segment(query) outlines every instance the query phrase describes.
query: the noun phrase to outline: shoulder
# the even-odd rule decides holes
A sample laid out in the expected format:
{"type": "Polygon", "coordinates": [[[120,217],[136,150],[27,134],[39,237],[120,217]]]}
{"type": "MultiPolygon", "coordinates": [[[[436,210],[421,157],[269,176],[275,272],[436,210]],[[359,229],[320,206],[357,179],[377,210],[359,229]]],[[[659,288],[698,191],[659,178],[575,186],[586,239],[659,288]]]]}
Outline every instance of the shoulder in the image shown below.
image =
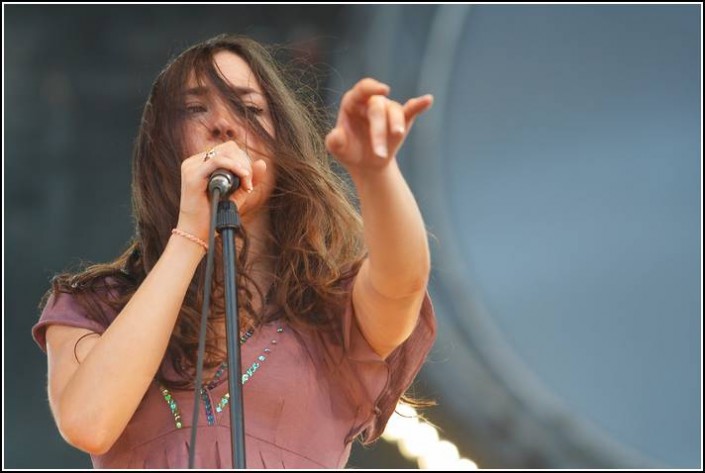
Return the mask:
{"type": "Polygon", "coordinates": [[[117,278],[109,276],[99,280],[91,281],[91,285],[81,286],[70,286],[54,284],[52,288],[43,299],[40,308],[41,312],[38,321],[32,328],[32,337],[42,350],[46,352],[46,329],[53,324],[86,329],[92,332],[101,333],[112,323],[124,302],[126,291],[125,284],[117,278]]]}

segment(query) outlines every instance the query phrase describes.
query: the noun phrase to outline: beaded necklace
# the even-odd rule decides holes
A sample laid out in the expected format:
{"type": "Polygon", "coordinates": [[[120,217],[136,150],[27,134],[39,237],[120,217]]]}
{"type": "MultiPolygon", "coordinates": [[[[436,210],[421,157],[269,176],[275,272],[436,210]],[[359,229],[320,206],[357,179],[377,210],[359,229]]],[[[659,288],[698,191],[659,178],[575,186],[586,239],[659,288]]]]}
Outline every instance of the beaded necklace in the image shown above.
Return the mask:
{"type": "MultiPolygon", "coordinates": [[[[215,425],[215,417],[208,393],[218,385],[221,378],[227,367],[227,362],[223,362],[218,369],[212,380],[204,387],[201,388],[200,394],[204,403],[208,425],[215,425]]],[[[243,385],[254,376],[255,372],[260,368],[261,363],[265,361],[272,351],[270,347],[277,346],[277,339],[273,338],[268,345],[244,373],[242,374],[241,381],[243,385]]],[[[179,407],[170,391],[162,385],[159,385],[160,390],[171,411],[174,418],[176,428],[181,429],[183,425],[181,421],[181,415],[179,407]]],[[[225,394],[216,405],[215,411],[220,414],[229,402],[230,396],[229,392],[225,394]]],[[[250,329],[240,337],[240,345],[242,345],[254,334],[253,329],[250,329]]],[[[276,329],[277,334],[281,334],[284,330],[281,326],[276,329]]]]}

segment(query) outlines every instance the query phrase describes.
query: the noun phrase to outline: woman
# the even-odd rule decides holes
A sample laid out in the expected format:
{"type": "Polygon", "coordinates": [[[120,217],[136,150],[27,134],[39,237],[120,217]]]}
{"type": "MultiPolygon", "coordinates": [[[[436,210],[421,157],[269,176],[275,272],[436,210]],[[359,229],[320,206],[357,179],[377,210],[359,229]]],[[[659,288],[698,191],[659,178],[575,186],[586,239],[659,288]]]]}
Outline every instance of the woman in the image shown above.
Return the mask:
{"type": "MultiPolygon", "coordinates": [[[[370,443],[380,435],[397,402],[420,368],[435,338],[434,315],[426,290],[430,267],[429,250],[421,214],[394,158],[417,116],[431,106],[431,96],[412,99],[402,105],[387,98],[389,86],[365,78],[344,95],[335,128],[323,139],[315,117],[296,100],[265,48],[247,38],[222,35],[188,49],[168,65],[156,79],[143,114],[133,160],[133,204],[138,230],[130,247],[115,261],[56,277],[33,336],[49,357],[49,402],[59,430],[67,442],[91,455],[95,467],[187,467],[193,388],[209,217],[208,178],[215,169],[226,168],[241,178],[241,187],[230,197],[238,206],[245,232],[236,241],[239,248],[241,327],[247,466],[253,468],[302,468],[345,467],[354,438],[370,443]],[[326,150],[336,157],[352,178],[360,202],[362,221],[349,201],[342,183],[329,168],[326,150]]],[[[221,267],[216,256],[216,280],[209,322],[196,459],[196,467],[231,467],[221,267]]]]}

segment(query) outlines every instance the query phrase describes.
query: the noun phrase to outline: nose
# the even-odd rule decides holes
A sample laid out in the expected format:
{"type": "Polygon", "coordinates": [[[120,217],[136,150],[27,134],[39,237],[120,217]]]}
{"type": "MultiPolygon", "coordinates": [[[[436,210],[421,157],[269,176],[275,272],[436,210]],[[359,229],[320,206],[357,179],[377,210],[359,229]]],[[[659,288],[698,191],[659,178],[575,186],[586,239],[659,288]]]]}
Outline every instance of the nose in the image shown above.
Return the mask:
{"type": "Polygon", "coordinates": [[[228,120],[220,118],[213,123],[212,132],[213,137],[217,139],[226,140],[234,140],[236,136],[235,128],[233,123],[228,120]]]}
{"type": "Polygon", "coordinates": [[[227,110],[219,109],[214,116],[211,126],[211,133],[215,139],[224,140],[236,140],[238,133],[238,127],[237,122],[230,112],[227,110]]]}

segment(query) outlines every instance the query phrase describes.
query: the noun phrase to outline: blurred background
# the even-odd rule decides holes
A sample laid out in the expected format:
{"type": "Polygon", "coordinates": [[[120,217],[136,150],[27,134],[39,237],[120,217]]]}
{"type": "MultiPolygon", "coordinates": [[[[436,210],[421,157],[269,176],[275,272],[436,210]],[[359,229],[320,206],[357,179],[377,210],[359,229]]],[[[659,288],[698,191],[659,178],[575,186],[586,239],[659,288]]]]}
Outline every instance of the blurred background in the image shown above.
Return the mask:
{"type": "Polygon", "coordinates": [[[115,257],[131,236],[130,165],[132,144],[150,85],[167,60],[193,43],[223,32],[245,33],[260,41],[288,46],[282,59],[305,66],[322,101],[335,111],[342,92],[368,74],[389,84],[397,101],[428,92],[435,94],[435,107],[418,121],[399,159],[424,214],[432,239],[434,269],[431,290],[439,322],[439,339],[419,379],[416,393],[434,398],[439,404],[424,414],[438,429],[398,427],[372,448],[355,448],[350,468],[397,468],[440,465],[464,456],[482,468],[611,468],[656,467],[700,468],[702,464],[701,317],[701,5],[514,5],[154,6],[4,5],[4,417],[4,466],[11,468],[89,468],[89,457],[63,443],[52,420],[46,396],[46,358],[29,336],[38,315],[37,305],[53,274],[82,261],[106,261],[115,257]]]}

